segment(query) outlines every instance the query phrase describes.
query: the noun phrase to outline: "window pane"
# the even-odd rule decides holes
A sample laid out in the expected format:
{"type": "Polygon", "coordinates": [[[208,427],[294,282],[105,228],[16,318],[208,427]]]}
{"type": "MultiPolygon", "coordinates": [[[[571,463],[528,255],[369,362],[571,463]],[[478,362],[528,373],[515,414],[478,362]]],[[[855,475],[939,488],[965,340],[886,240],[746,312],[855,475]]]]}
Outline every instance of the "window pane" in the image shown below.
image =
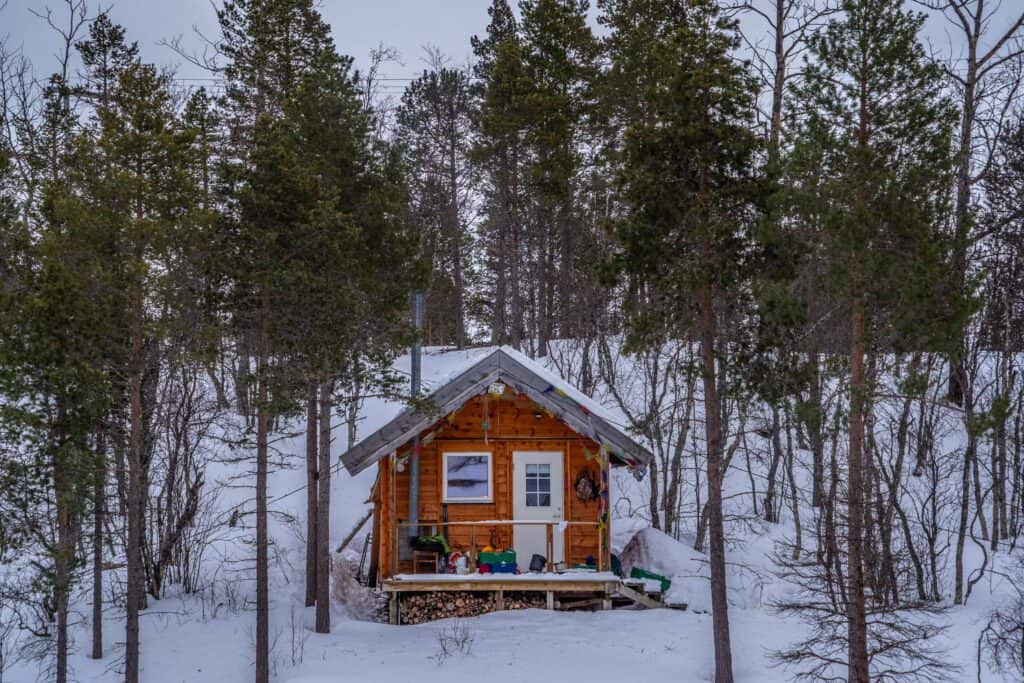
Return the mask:
{"type": "Polygon", "coordinates": [[[459,455],[447,455],[446,462],[447,497],[451,499],[466,498],[488,498],[489,457],[476,455],[469,456],[459,455]]]}
{"type": "Polygon", "coordinates": [[[550,492],[550,478],[543,478],[537,481],[539,486],[537,490],[544,492],[550,492]]]}
{"type": "Polygon", "coordinates": [[[537,472],[538,465],[534,464],[526,464],[526,472],[527,476],[531,475],[535,475],[537,472]]]}
{"type": "Polygon", "coordinates": [[[533,478],[526,478],[526,492],[533,492],[538,490],[538,481],[533,478]]]}
{"type": "Polygon", "coordinates": [[[550,464],[541,464],[537,466],[538,470],[537,470],[539,474],[544,475],[550,476],[550,464]]]}
{"type": "Polygon", "coordinates": [[[550,493],[541,493],[543,494],[538,494],[539,498],[538,507],[547,507],[551,505],[550,498],[550,493]]]}
{"type": "Polygon", "coordinates": [[[529,507],[536,507],[538,503],[538,493],[526,493],[526,505],[529,507]]]}

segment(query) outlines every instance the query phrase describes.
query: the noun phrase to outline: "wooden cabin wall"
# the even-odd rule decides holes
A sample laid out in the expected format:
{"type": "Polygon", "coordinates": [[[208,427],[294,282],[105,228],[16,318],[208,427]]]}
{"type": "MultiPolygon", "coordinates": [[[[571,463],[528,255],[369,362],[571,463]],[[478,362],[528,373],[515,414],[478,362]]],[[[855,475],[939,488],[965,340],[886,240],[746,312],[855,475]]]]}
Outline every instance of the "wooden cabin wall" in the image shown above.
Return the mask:
{"type": "MultiPolygon", "coordinates": [[[[598,444],[577,434],[565,425],[537,410],[532,400],[522,395],[506,398],[476,396],[451,417],[451,422],[435,433],[429,443],[421,446],[420,477],[420,524],[425,527],[443,522],[445,513],[442,501],[441,453],[460,451],[489,451],[493,453],[493,500],[489,503],[451,503],[447,505],[447,522],[513,518],[512,453],[518,450],[558,450],[564,453],[564,517],[569,521],[598,522],[599,505],[597,501],[581,502],[575,494],[575,481],[582,467],[589,468],[596,481],[600,481],[600,463],[595,459],[587,460],[586,451],[593,455],[598,452],[598,444]],[[489,425],[485,439],[483,426],[485,418],[489,425]]],[[[380,502],[381,532],[379,538],[380,571],[387,578],[395,550],[395,523],[408,521],[409,467],[396,472],[390,456],[380,461],[380,502]]],[[[598,557],[598,528],[569,526],[565,533],[566,560],[571,564],[583,562],[588,556],[598,557]]],[[[476,527],[476,548],[492,545],[499,548],[512,547],[512,526],[502,525],[491,528],[476,527]]],[[[472,527],[448,527],[447,539],[455,550],[469,550],[473,533],[472,527]]],[[[394,566],[401,572],[410,570],[407,562],[397,562],[394,566]]],[[[399,543],[405,543],[406,528],[398,530],[399,543]]]]}

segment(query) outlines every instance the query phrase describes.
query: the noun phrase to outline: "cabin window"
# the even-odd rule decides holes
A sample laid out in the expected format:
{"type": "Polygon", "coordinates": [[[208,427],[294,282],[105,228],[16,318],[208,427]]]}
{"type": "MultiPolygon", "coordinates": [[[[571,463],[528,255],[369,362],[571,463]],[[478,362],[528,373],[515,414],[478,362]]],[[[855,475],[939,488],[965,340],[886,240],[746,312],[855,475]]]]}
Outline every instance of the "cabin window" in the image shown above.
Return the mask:
{"type": "Polygon", "coordinates": [[[492,456],[490,452],[464,452],[460,453],[443,453],[443,502],[453,503],[467,502],[491,502],[493,498],[493,477],[492,456]]]}
{"type": "Polygon", "coordinates": [[[527,464],[525,475],[525,501],[527,507],[549,507],[551,503],[551,464],[527,464]]]}

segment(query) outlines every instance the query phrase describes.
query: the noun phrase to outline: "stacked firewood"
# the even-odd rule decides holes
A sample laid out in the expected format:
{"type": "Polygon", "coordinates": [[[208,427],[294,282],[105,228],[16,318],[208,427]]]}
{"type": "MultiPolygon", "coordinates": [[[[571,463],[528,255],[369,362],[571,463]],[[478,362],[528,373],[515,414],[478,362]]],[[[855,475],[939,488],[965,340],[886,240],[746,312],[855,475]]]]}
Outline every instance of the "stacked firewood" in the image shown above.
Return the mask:
{"type": "MultiPolygon", "coordinates": [[[[446,592],[408,593],[402,594],[400,606],[400,620],[402,624],[417,624],[444,618],[478,616],[498,609],[497,593],[483,592],[446,592]]],[[[526,592],[509,592],[504,594],[504,609],[544,608],[546,596],[542,593],[526,592]]]]}
{"type": "Polygon", "coordinates": [[[512,610],[534,608],[544,608],[546,605],[546,597],[545,593],[535,592],[505,592],[504,597],[505,609],[512,610]]]}

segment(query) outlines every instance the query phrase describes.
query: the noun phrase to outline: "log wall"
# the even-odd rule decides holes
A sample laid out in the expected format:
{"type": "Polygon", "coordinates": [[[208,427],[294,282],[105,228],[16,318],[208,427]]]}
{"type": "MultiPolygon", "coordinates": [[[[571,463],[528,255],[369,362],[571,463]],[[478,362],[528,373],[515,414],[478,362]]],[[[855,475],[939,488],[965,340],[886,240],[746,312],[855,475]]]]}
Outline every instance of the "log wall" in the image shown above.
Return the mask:
{"type": "MultiPolygon", "coordinates": [[[[425,527],[445,521],[445,513],[449,522],[513,518],[512,455],[515,450],[558,450],[564,454],[564,514],[567,521],[597,522],[599,518],[599,501],[581,502],[575,492],[575,481],[581,469],[589,468],[596,481],[600,482],[601,466],[598,458],[586,459],[598,453],[598,445],[539,410],[532,400],[521,394],[505,398],[478,396],[466,403],[463,408],[421,436],[430,442],[421,446],[420,479],[420,524],[425,527]],[[493,500],[489,503],[449,503],[445,506],[442,501],[441,453],[458,451],[490,451],[493,455],[493,500]],[[484,432],[485,421],[489,428],[484,432]]],[[[387,578],[396,573],[411,571],[411,565],[396,558],[396,523],[404,523],[408,518],[409,473],[407,464],[400,473],[396,470],[394,454],[382,459],[374,499],[380,522],[377,549],[381,577],[387,578]]],[[[583,562],[588,556],[598,557],[599,546],[603,546],[606,567],[608,555],[607,543],[599,543],[597,526],[570,526],[564,533],[566,560],[571,564],[583,562]]],[[[512,526],[504,525],[491,528],[478,526],[475,531],[477,549],[490,545],[499,548],[512,547],[512,526]]],[[[449,527],[448,542],[455,550],[468,551],[473,533],[470,527],[449,527]]],[[[406,529],[401,528],[398,542],[405,543],[406,529]]]]}

